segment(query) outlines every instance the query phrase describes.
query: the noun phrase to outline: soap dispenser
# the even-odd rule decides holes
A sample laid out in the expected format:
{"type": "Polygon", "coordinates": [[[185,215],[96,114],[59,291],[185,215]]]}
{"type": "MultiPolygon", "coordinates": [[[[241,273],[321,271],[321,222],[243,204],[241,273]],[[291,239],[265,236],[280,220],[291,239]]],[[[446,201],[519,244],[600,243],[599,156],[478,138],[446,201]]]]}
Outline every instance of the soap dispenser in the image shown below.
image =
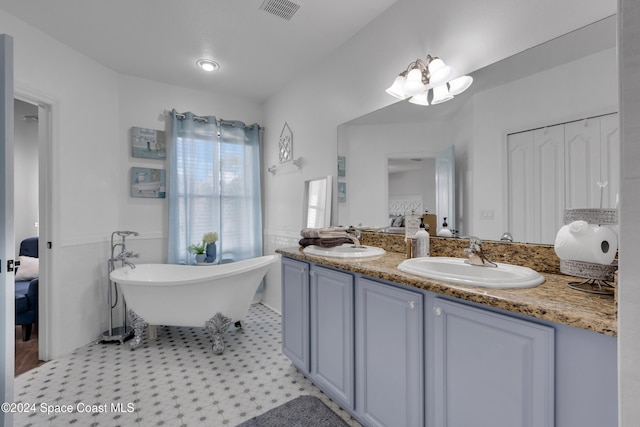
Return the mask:
{"type": "Polygon", "coordinates": [[[425,230],[425,226],[423,220],[421,220],[419,231],[415,235],[416,246],[416,250],[415,257],[426,257],[430,256],[430,238],[429,233],[425,230]]]}
{"type": "Polygon", "coordinates": [[[448,228],[448,225],[446,221],[447,218],[445,216],[443,221],[442,228],[437,232],[438,236],[443,237],[452,237],[453,235],[452,231],[448,228]]]}

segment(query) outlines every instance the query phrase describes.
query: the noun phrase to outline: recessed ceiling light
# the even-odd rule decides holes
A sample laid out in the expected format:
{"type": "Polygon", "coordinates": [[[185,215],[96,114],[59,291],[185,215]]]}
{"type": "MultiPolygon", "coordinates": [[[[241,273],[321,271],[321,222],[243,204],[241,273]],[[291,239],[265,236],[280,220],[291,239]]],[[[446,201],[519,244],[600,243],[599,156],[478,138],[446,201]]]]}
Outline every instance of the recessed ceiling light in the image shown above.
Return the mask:
{"type": "Polygon", "coordinates": [[[217,70],[220,68],[220,65],[216,62],[212,60],[206,59],[201,59],[197,61],[196,60],[196,64],[202,69],[209,72],[217,70]]]}

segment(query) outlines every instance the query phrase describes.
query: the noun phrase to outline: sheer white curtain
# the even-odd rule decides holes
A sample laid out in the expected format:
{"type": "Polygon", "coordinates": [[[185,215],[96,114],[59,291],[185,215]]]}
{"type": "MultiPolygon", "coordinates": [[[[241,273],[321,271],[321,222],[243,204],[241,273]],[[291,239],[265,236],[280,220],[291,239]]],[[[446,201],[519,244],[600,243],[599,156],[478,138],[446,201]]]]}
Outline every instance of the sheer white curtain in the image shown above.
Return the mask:
{"type": "Polygon", "coordinates": [[[168,128],[169,150],[169,214],[168,257],[169,263],[190,264],[195,262],[195,256],[187,252],[189,245],[201,242],[204,233],[217,232],[219,236],[217,244],[217,261],[235,261],[260,256],[262,252],[262,240],[259,125],[246,126],[243,122],[216,120],[214,116],[201,117],[188,113],[180,114],[173,110],[168,128]]]}

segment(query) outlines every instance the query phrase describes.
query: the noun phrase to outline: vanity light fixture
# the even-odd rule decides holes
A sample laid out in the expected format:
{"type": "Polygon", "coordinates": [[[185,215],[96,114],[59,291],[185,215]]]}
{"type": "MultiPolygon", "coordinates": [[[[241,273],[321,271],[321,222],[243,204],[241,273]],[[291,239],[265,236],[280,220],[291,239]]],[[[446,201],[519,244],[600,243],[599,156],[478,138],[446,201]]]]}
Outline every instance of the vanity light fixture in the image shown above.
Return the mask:
{"type": "Polygon", "coordinates": [[[419,59],[409,64],[407,68],[397,76],[392,85],[385,91],[390,95],[403,100],[409,98],[409,102],[419,105],[429,105],[429,91],[433,89],[431,104],[437,104],[451,100],[455,96],[465,91],[473,83],[473,78],[466,75],[456,77],[457,73],[453,67],[446,65],[442,59],[427,54],[426,60],[419,59]]]}
{"type": "Polygon", "coordinates": [[[212,60],[206,59],[199,59],[196,63],[198,67],[199,67],[205,71],[210,72],[220,69],[220,65],[216,62],[212,60]]]}

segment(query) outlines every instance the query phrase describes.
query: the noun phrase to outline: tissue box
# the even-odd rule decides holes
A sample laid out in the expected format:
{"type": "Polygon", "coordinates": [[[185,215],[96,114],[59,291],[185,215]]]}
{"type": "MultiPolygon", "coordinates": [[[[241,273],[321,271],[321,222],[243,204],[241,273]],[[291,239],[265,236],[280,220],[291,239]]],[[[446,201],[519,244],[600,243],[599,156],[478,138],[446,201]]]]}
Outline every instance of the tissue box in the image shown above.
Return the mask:
{"type": "Polygon", "coordinates": [[[422,214],[423,222],[427,228],[428,225],[428,230],[427,230],[430,236],[437,236],[437,216],[434,214],[422,214]]]}

